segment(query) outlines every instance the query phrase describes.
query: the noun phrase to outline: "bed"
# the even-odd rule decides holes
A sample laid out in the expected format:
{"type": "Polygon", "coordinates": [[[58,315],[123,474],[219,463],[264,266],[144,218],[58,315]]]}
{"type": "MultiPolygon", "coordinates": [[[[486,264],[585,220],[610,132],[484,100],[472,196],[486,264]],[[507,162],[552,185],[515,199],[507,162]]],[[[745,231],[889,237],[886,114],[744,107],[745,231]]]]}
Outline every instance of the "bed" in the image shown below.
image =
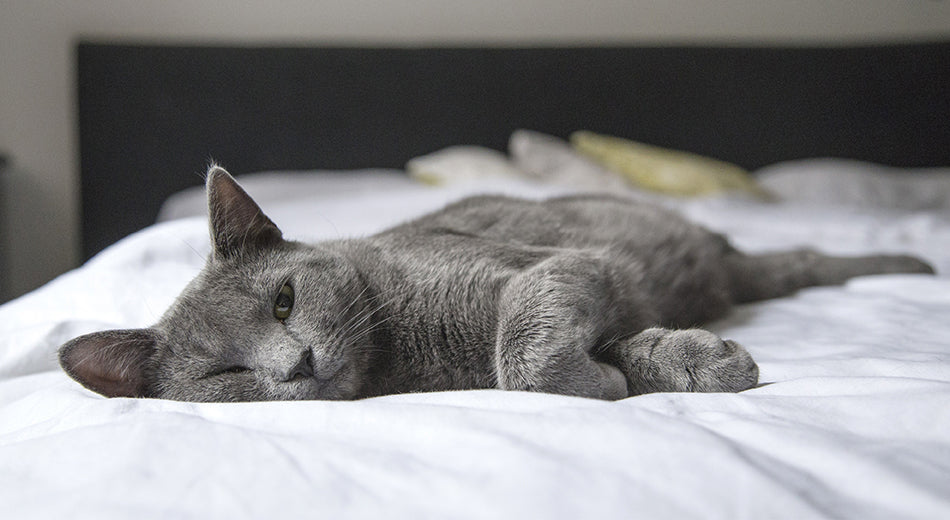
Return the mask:
{"type": "Polygon", "coordinates": [[[940,518],[950,516],[950,135],[950,42],[826,48],[723,47],[427,48],[182,46],[81,42],[76,53],[85,265],[0,308],[0,499],[9,518],[323,517],[466,518],[940,518]],[[72,382],[56,365],[57,346],[84,332],[151,325],[202,266],[209,250],[200,174],[212,158],[230,169],[289,238],[314,240],[369,234],[469,194],[490,192],[535,197],[604,189],[571,176],[534,171],[522,145],[529,137],[557,152],[558,164],[610,173],[610,192],[675,208],[751,252],[807,246],[838,254],[913,253],[934,264],[939,274],[868,276],[838,286],[807,289],[787,298],[742,306],[708,328],[747,347],[760,365],[762,386],[737,394],[651,394],[610,402],[541,394],[486,390],[396,395],[350,402],[192,403],[139,399],[105,399],[72,382]],[[581,150],[585,137],[662,146],[639,152],[679,164],[738,169],[757,189],[720,189],[690,196],[642,184],[581,150]]]}

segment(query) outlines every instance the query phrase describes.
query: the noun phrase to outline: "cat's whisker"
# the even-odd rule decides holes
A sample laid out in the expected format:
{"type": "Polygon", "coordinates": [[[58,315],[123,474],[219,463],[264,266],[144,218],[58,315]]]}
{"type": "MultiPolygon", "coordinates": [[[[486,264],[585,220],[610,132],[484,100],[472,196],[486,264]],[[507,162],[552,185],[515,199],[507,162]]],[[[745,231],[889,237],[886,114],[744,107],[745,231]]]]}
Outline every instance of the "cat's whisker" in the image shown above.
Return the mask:
{"type": "Polygon", "coordinates": [[[334,222],[322,213],[318,212],[314,214],[332,227],[337,239],[343,239],[344,237],[334,222]]]}
{"type": "MultiPolygon", "coordinates": [[[[367,312],[357,321],[342,329],[341,334],[342,335],[348,336],[358,329],[373,317],[383,307],[382,305],[370,312],[367,312]]],[[[389,321],[395,317],[393,316],[389,316],[375,322],[372,326],[360,331],[354,337],[364,337],[371,332],[379,329],[381,325],[389,321]]]]}
{"type": "Polygon", "coordinates": [[[613,346],[621,340],[622,335],[619,333],[613,335],[610,339],[594,347],[591,352],[592,356],[597,356],[602,354],[606,352],[613,346]]]}
{"type": "Polygon", "coordinates": [[[350,340],[355,342],[361,340],[369,335],[374,332],[380,330],[385,323],[393,319],[393,317],[391,316],[374,323],[371,327],[366,328],[362,330],[357,334],[351,337],[350,340]]]}
{"type": "Polygon", "coordinates": [[[374,310],[362,312],[357,314],[346,323],[344,325],[342,328],[345,332],[349,333],[358,328],[372,318],[372,317],[379,309],[374,310]]]}
{"type": "Polygon", "coordinates": [[[375,308],[364,310],[356,314],[344,323],[341,329],[347,335],[373,317],[379,311],[397,300],[397,295],[387,300],[378,304],[375,308]]]}
{"type": "Polygon", "coordinates": [[[144,306],[152,318],[154,320],[156,320],[160,317],[149,304],[148,300],[142,296],[141,300],[144,306]]]}
{"type": "Polygon", "coordinates": [[[387,318],[380,320],[369,327],[360,330],[354,334],[353,333],[359,326],[362,322],[348,329],[341,329],[334,333],[334,341],[339,344],[345,339],[347,344],[356,343],[364,339],[371,334],[381,329],[383,324],[391,320],[392,316],[387,318]]]}
{"type": "Polygon", "coordinates": [[[179,241],[187,246],[199,259],[204,260],[206,259],[206,256],[200,253],[197,248],[195,248],[192,244],[185,240],[179,237],[174,237],[179,241]]]}
{"type": "Polygon", "coordinates": [[[353,299],[350,303],[342,312],[345,316],[368,290],[370,288],[367,284],[353,299]]]}

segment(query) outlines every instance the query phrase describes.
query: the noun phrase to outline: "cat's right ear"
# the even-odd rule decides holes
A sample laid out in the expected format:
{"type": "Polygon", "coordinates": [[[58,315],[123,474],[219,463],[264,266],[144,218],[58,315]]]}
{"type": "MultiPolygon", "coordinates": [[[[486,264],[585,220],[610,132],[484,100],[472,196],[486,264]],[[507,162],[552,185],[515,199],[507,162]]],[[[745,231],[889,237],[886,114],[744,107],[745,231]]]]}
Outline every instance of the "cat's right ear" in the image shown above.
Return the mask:
{"type": "Polygon", "coordinates": [[[282,233],[277,227],[262,211],[256,203],[238,184],[229,173],[219,166],[213,165],[208,172],[206,184],[208,199],[209,218],[215,258],[228,258],[244,252],[258,250],[278,244],[282,241],[282,233]]]}
{"type": "Polygon", "coordinates": [[[155,333],[148,329],[131,329],[129,330],[113,330],[89,334],[71,340],[60,348],[59,357],[60,364],[67,374],[87,388],[108,397],[148,397],[147,365],[149,357],[154,353],[158,339],[155,333]]]}

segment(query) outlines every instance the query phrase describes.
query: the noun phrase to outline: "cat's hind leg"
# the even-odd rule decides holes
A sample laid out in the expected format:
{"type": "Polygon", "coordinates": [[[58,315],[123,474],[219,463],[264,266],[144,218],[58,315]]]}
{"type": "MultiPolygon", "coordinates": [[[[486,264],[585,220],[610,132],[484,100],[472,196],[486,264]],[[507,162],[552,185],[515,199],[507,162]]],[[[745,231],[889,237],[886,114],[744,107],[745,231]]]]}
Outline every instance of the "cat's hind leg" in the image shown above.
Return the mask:
{"type": "Polygon", "coordinates": [[[736,342],[722,339],[713,333],[700,329],[673,330],[661,328],[651,328],[625,339],[614,342],[605,348],[603,358],[621,369],[627,379],[630,396],[655,392],[736,392],[755,387],[758,382],[758,367],[747,351],[736,342]]]}
{"type": "Polygon", "coordinates": [[[933,268],[925,262],[912,256],[896,255],[877,255],[854,257],[841,257],[825,255],[812,250],[802,249],[793,251],[756,255],[747,255],[737,251],[728,252],[723,260],[729,278],[733,302],[741,303],[785,296],[805,287],[841,284],[853,277],[866,275],[896,273],[919,273],[934,274],[933,268]]]}
{"type": "Polygon", "coordinates": [[[596,360],[590,353],[617,319],[618,305],[611,296],[611,282],[608,266],[593,255],[564,253],[552,257],[513,277],[503,289],[499,304],[498,327],[496,335],[496,375],[499,388],[510,390],[525,390],[615,400],[629,396],[626,379],[617,367],[596,360]]]}

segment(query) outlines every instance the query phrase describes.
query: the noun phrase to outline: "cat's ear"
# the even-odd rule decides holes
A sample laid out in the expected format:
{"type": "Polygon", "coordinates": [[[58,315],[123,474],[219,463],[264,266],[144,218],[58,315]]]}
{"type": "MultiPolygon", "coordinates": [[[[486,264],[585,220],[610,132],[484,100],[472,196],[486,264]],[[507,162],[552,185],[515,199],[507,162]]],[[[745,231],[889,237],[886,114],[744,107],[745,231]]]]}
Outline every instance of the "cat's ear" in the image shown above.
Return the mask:
{"type": "Polygon", "coordinates": [[[278,244],[282,241],[282,233],[277,227],[261,210],[251,197],[241,188],[229,173],[219,166],[213,165],[208,172],[206,185],[211,233],[215,258],[228,258],[242,253],[265,248],[278,244]]]}
{"type": "Polygon", "coordinates": [[[149,358],[155,350],[158,337],[149,329],[131,329],[129,330],[115,330],[93,333],[73,339],[60,348],[59,359],[61,365],[67,374],[87,388],[108,397],[148,397],[147,364],[149,358]]]}

